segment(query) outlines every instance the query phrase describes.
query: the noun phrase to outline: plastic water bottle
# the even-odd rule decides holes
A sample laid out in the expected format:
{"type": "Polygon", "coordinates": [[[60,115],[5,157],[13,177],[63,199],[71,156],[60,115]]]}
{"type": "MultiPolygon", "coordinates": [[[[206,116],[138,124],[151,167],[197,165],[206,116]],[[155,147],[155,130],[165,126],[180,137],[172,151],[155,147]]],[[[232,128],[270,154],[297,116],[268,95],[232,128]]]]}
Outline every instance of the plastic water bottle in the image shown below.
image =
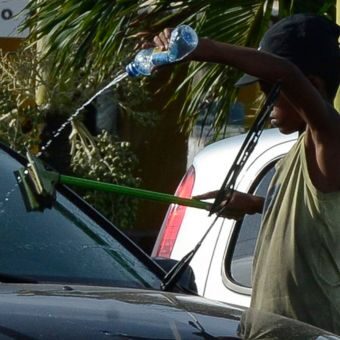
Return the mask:
{"type": "Polygon", "coordinates": [[[161,51],[156,48],[144,49],[137,53],[133,61],[126,66],[126,71],[130,77],[145,76],[149,76],[156,66],[164,65],[176,62],[181,60],[193,51],[196,47],[198,43],[198,38],[196,33],[189,25],[180,25],[172,31],[169,43],[169,49],[166,51],[161,51]]]}

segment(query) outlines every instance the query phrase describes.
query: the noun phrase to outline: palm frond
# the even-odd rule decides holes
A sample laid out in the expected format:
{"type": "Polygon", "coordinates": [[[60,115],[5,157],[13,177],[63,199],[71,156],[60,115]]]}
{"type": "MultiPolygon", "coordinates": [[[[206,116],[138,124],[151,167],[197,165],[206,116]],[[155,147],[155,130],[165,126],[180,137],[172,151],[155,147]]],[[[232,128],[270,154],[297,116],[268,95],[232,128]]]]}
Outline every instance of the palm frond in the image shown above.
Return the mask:
{"type": "MultiPolygon", "coordinates": [[[[134,47],[141,38],[141,31],[146,38],[151,37],[165,27],[173,27],[180,23],[185,23],[193,26],[201,36],[208,36],[213,39],[240,45],[257,46],[262,35],[269,25],[273,11],[275,0],[189,0],[183,1],[151,0],[98,0],[30,0],[27,5],[28,15],[23,28],[30,28],[32,40],[37,41],[42,38],[45,43],[44,54],[53,60],[53,68],[50,73],[59,81],[70,78],[81,71],[82,77],[92,76],[96,82],[100,82],[110,77],[127,64],[135,53],[134,47]]],[[[213,126],[218,134],[228,119],[229,108],[234,102],[237,94],[233,85],[241,73],[224,66],[191,64],[187,71],[187,75],[173,97],[179,96],[184,87],[188,89],[181,115],[184,128],[190,131],[198,117],[203,114],[203,122],[209,114],[213,117],[213,126]],[[202,112],[202,104],[206,111],[202,112]]],[[[312,2],[304,0],[279,0],[279,17],[298,11],[306,11],[334,15],[335,0],[316,0],[312,2]]]]}
{"type": "MultiPolygon", "coordinates": [[[[234,84],[240,75],[239,71],[222,65],[212,65],[192,64],[189,70],[189,77],[183,81],[186,82],[190,81],[191,90],[187,94],[181,114],[182,124],[187,131],[191,131],[198,118],[206,122],[209,115],[212,119],[211,123],[216,136],[222,133],[224,128],[228,122],[228,115],[229,109],[234,102],[237,94],[234,84]],[[199,74],[199,80],[191,74],[199,74]],[[204,108],[202,111],[202,103],[204,108]]],[[[257,46],[264,30],[268,27],[270,16],[269,17],[271,3],[265,7],[266,1],[244,1],[231,2],[232,7],[225,6],[212,6],[206,10],[202,15],[198,15],[197,28],[201,35],[210,37],[214,39],[240,45],[257,46]]]]}

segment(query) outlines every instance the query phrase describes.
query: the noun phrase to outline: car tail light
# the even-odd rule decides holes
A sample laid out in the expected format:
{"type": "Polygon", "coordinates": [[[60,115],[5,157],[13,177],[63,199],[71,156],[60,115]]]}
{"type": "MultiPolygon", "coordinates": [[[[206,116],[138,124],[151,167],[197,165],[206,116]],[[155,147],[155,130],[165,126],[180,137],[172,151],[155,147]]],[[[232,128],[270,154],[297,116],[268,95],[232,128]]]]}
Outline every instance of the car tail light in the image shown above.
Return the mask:
{"type": "MultiPolygon", "coordinates": [[[[163,257],[169,258],[172,252],[179,231],[186,211],[186,207],[176,204],[172,204],[169,208],[163,223],[159,234],[152,253],[152,256],[163,257]]],[[[192,165],[187,171],[185,175],[179,185],[174,195],[184,198],[191,198],[193,188],[195,180],[195,171],[192,165]]]]}

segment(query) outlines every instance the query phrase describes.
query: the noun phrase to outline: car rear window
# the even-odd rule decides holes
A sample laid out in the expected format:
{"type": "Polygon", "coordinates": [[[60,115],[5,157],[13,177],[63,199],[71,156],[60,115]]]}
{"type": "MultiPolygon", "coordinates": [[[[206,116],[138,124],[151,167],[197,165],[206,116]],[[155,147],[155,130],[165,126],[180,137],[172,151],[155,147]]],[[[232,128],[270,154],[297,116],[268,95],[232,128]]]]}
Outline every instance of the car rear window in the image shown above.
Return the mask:
{"type": "MultiPolygon", "coordinates": [[[[246,215],[241,222],[238,223],[234,231],[233,238],[234,240],[230,258],[228,256],[226,264],[232,280],[236,284],[246,287],[251,287],[251,276],[254,253],[257,239],[261,223],[262,215],[260,214],[256,214],[252,215],[246,215]]],[[[256,183],[255,189],[250,191],[256,195],[265,197],[269,184],[275,172],[274,167],[275,162],[266,167],[264,171],[259,176],[254,183],[256,183]]]]}

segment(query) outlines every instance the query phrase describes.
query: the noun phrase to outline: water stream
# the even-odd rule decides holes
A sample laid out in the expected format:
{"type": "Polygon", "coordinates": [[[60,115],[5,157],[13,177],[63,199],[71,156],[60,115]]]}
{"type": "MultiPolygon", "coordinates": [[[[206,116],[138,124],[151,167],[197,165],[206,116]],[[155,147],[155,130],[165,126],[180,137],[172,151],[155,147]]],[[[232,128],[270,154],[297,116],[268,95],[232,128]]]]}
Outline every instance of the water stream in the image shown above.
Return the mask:
{"type": "MultiPolygon", "coordinates": [[[[41,147],[41,151],[36,154],[35,157],[40,157],[43,153],[52,143],[56,138],[58,138],[63,131],[72,121],[74,119],[78,116],[83,109],[87,106],[95,99],[103,93],[103,92],[117,84],[129,75],[125,72],[121,72],[110,82],[93,95],[93,96],[79,107],[56,131],[52,133],[52,137],[44,144],[41,147]]],[[[18,187],[21,180],[19,177],[18,181],[13,188],[6,193],[3,199],[0,200],[0,214],[4,213],[6,204],[9,200],[11,195],[18,187]]],[[[25,175],[29,172],[25,171],[25,175]]]]}
{"type": "Polygon", "coordinates": [[[62,132],[72,121],[72,120],[78,116],[81,111],[95,99],[105,91],[113,86],[117,84],[122,80],[127,77],[128,74],[126,72],[122,72],[122,73],[117,75],[111,82],[101,89],[96,93],[87,101],[81,106],[62,124],[57,131],[53,132],[52,137],[41,147],[41,151],[35,156],[39,158],[42,154],[50,145],[62,132]]]}

